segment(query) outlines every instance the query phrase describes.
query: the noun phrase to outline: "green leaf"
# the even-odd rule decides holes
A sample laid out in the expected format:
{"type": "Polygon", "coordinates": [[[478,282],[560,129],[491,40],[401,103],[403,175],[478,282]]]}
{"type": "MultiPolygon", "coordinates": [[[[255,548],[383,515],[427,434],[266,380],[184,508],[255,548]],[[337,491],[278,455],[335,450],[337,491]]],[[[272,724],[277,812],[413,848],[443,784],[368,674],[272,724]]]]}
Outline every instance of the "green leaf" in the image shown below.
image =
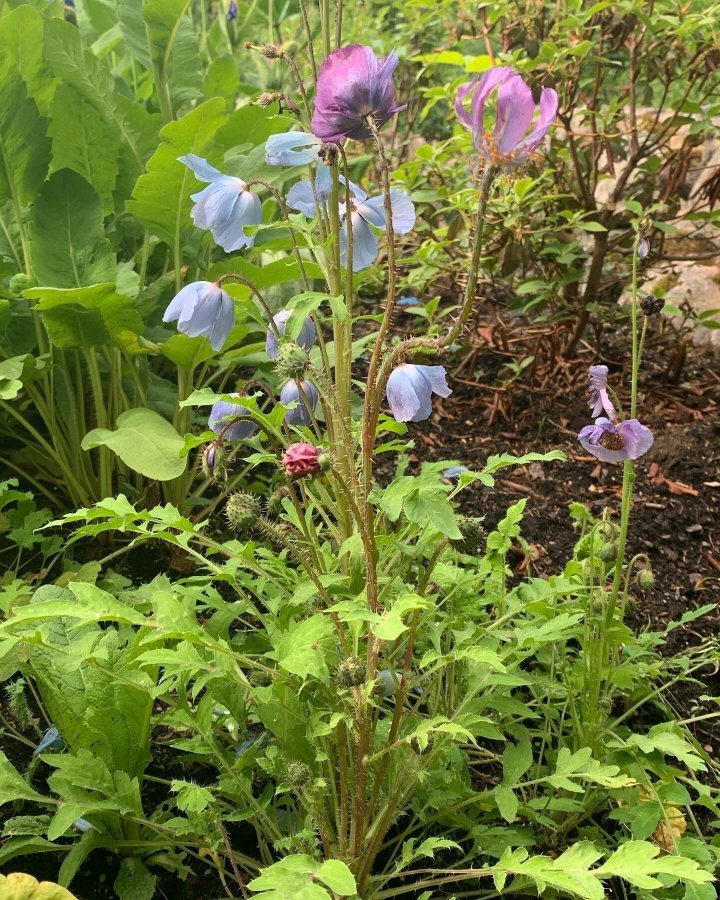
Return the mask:
{"type": "Polygon", "coordinates": [[[263,892],[263,900],[286,900],[291,897],[295,900],[330,900],[330,894],[316,882],[321,881],[336,894],[340,896],[354,896],[357,891],[354,877],[346,865],[339,860],[330,860],[320,863],[306,854],[295,854],[284,858],[263,870],[258,877],[249,882],[248,887],[255,892],[263,892]]]}
{"type": "Polygon", "coordinates": [[[29,231],[36,276],[45,285],[64,288],[79,287],[105,282],[114,282],[116,270],[115,254],[104,233],[102,203],[95,189],[78,174],[67,168],[54,173],[42,187],[34,204],[29,231]]]}
{"type": "Polygon", "coordinates": [[[33,288],[25,292],[26,297],[38,301],[33,309],[40,313],[51,341],[60,348],[74,347],[83,348],[105,345],[111,341],[131,352],[139,349],[137,337],[143,330],[143,322],[132,299],[116,292],[114,284],[104,283],[81,288],[66,289],[54,288],[33,288]]]}
{"type": "Polygon", "coordinates": [[[172,246],[178,237],[187,234],[193,226],[190,217],[191,200],[189,195],[198,189],[198,183],[192,172],[183,164],[178,161],[178,157],[190,153],[205,156],[217,130],[226,120],[223,99],[215,98],[202,104],[181,118],[166,125],[160,132],[163,141],[148,162],[146,173],[139,178],[127,207],[153,234],[172,246]]]}
{"type": "Polygon", "coordinates": [[[152,900],[158,877],[150,873],[139,857],[124,857],[121,863],[119,872],[114,884],[114,888],[119,900],[152,900]]]}
{"type": "Polygon", "coordinates": [[[272,655],[285,670],[303,678],[311,675],[325,681],[330,677],[324,655],[332,648],[335,637],[335,632],[331,620],[325,615],[317,614],[297,624],[293,624],[287,631],[277,633],[274,637],[274,651],[272,655]]]}
{"type": "Polygon", "coordinates": [[[663,882],[655,876],[664,875],[697,884],[709,883],[714,880],[711,873],[701,868],[696,860],[669,854],[660,855],[660,846],[641,841],[628,841],[620,846],[596,872],[599,877],[621,877],[638,888],[652,890],[663,886],[663,882]]]}
{"type": "Polygon", "coordinates": [[[517,785],[522,777],[531,767],[533,760],[532,746],[529,740],[524,740],[516,745],[508,744],[505,748],[503,755],[503,784],[511,786],[517,785]]]}
{"type": "Polygon", "coordinates": [[[517,815],[519,804],[518,799],[512,789],[505,785],[499,785],[494,789],[494,794],[498,809],[502,817],[509,823],[514,822],[517,815]]]}
{"type": "Polygon", "coordinates": [[[647,735],[632,734],[624,744],[628,747],[637,747],[642,753],[649,754],[655,752],[676,757],[694,771],[705,771],[706,767],[704,762],[697,754],[693,746],[676,731],[673,723],[662,723],[653,727],[647,735]]]}
{"type": "Polygon", "coordinates": [[[8,875],[0,875],[0,896],[5,900],[76,900],[75,896],[63,887],[46,881],[39,882],[32,875],[14,872],[8,875]]]}
{"type": "Polygon", "coordinates": [[[45,803],[45,799],[30,786],[15,769],[2,751],[0,751],[0,805],[11,803],[17,800],[26,800],[45,803]]]}
{"type": "Polygon", "coordinates": [[[50,110],[50,124],[48,132],[52,139],[52,170],[57,171],[65,168],[74,171],[95,188],[102,201],[103,211],[107,214],[114,209],[113,194],[118,173],[118,162],[121,143],[121,134],[116,122],[109,118],[97,103],[87,100],[80,91],[68,84],[60,84],[54,94],[50,110]]]}
{"type": "Polygon", "coordinates": [[[106,446],[113,450],[127,466],[145,476],[160,481],[169,481],[185,472],[187,459],[181,455],[185,442],[171,424],[152,409],[146,408],[137,408],[126,411],[118,417],[115,431],[101,428],[93,430],[84,436],[81,446],[85,450],[99,446],[106,446]]]}

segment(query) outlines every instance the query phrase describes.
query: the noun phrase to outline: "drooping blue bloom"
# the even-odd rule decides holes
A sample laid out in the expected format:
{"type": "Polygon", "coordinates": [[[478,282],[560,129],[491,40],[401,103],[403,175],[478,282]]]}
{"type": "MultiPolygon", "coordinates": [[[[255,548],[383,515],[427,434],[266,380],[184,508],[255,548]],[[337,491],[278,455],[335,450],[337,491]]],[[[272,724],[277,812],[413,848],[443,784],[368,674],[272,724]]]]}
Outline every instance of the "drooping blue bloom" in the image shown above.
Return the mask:
{"type": "MultiPolygon", "coordinates": [[[[317,335],[315,325],[309,317],[304,320],[300,333],[294,341],[307,352],[311,349],[315,342],[317,335]]],[[[268,328],[266,339],[266,353],[272,359],[276,359],[279,352],[279,342],[276,336],[272,330],[268,328]]],[[[286,325],[292,313],[292,310],[285,309],[273,316],[273,320],[280,335],[284,335],[286,325]]]]}
{"type": "Polygon", "coordinates": [[[627,459],[637,459],[648,451],[654,442],[652,431],[635,419],[625,420],[616,424],[601,416],[594,424],[584,427],[578,435],[578,439],[585,450],[604,462],[622,462],[627,459]]]}
{"type": "Polygon", "coordinates": [[[253,755],[256,755],[270,743],[271,735],[269,731],[265,730],[261,732],[251,735],[236,748],[235,755],[237,759],[253,748],[253,755]]]}
{"type": "Polygon", "coordinates": [[[226,17],[227,21],[232,21],[237,18],[238,12],[238,6],[235,0],[231,0],[227,10],[226,17]]]}
{"type": "Polygon", "coordinates": [[[194,222],[199,228],[210,230],[216,243],[228,253],[246,247],[251,247],[254,242],[254,235],[245,234],[245,227],[261,225],[262,219],[262,205],[258,196],[247,188],[246,184],[242,179],[224,174],[193,153],[177,158],[191,169],[199,181],[210,182],[209,186],[190,197],[196,201],[191,213],[194,222]]]}
{"type": "Polygon", "coordinates": [[[167,308],[163,317],[164,322],[177,321],[177,330],[191,337],[203,336],[208,338],[213,349],[219,351],[226,341],[234,325],[234,306],[231,297],[215,283],[204,281],[188,284],[176,295],[167,308]]]}
{"type": "MultiPolygon", "coordinates": [[[[379,238],[370,226],[382,230],[386,228],[384,197],[380,195],[370,198],[358,186],[350,183],[351,195],[349,217],[352,230],[352,255],[353,271],[357,272],[372,265],[378,255],[379,238]]],[[[318,202],[327,204],[330,197],[330,175],[323,176],[324,168],[319,168],[314,189],[309,180],[300,181],[289,190],[286,199],[288,206],[301,212],[309,218],[316,214],[318,202]]],[[[415,225],[415,212],[413,203],[404,191],[392,189],[390,195],[393,229],[397,234],[409,233],[415,225]]],[[[348,207],[343,190],[339,207],[341,226],[340,241],[341,265],[347,265],[348,247],[347,222],[348,218],[348,207]]]]}
{"type": "Polygon", "coordinates": [[[73,823],[73,828],[74,828],[82,833],[86,833],[92,830],[98,832],[99,830],[93,825],[84,818],[77,818],[73,823]]]}
{"type": "Polygon", "coordinates": [[[312,134],[295,131],[272,135],[267,139],[265,147],[266,159],[267,164],[275,166],[291,166],[307,164],[318,161],[322,142],[312,134]]]}
{"type": "MultiPolygon", "coordinates": [[[[232,442],[236,442],[248,439],[257,431],[257,424],[248,415],[248,409],[240,398],[237,403],[223,400],[217,401],[212,407],[208,421],[208,428],[226,440],[232,442]]],[[[241,398],[240,393],[234,393],[229,396],[241,398]]]]}
{"type": "Polygon", "coordinates": [[[287,411],[285,418],[286,424],[309,426],[312,422],[311,410],[313,413],[319,400],[319,392],[313,383],[306,379],[301,383],[302,395],[297,381],[291,380],[286,383],[280,392],[280,401],[284,406],[294,402],[298,404],[292,409],[287,411]]]}
{"type": "Polygon", "coordinates": [[[468,467],[461,465],[455,465],[457,466],[452,466],[443,471],[442,474],[443,478],[449,480],[459,478],[460,475],[469,471],[468,467]]]}
{"type": "Polygon", "coordinates": [[[398,422],[421,421],[428,418],[432,411],[432,393],[447,398],[452,392],[446,383],[446,372],[443,366],[431,366],[408,364],[402,364],[393,370],[387,382],[386,395],[393,416],[398,422]]]}
{"type": "Polygon", "coordinates": [[[403,306],[408,307],[421,305],[419,298],[413,295],[407,295],[400,297],[397,301],[397,306],[403,306]]]}
{"type": "Polygon", "coordinates": [[[60,735],[58,729],[52,725],[45,733],[33,752],[33,757],[49,749],[62,749],[64,746],[64,742],[60,735]]]}

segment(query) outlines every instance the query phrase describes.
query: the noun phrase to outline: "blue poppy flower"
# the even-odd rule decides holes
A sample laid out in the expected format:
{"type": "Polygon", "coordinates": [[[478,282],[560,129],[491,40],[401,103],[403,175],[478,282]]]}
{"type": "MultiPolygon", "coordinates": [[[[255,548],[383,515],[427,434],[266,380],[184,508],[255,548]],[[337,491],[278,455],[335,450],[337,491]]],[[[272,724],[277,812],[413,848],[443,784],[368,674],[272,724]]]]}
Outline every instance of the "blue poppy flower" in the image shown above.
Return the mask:
{"type": "Polygon", "coordinates": [[[191,337],[203,336],[208,338],[213,349],[219,351],[226,341],[234,325],[234,308],[232,298],[214,282],[200,281],[187,285],[176,295],[167,308],[163,317],[164,322],[177,321],[177,330],[191,337]]]}
{"type": "Polygon", "coordinates": [[[386,394],[393,417],[399,422],[411,421],[416,422],[427,419],[432,411],[432,393],[443,397],[449,396],[452,392],[447,386],[445,369],[441,366],[431,366],[408,364],[402,364],[392,371],[387,383],[386,394]]]}
{"type": "Polygon", "coordinates": [[[461,465],[455,465],[457,466],[452,466],[443,471],[442,474],[443,478],[449,480],[455,479],[460,477],[460,475],[469,471],[468,467],[461,465]]]}
{"type": "Polygon", "coordinates": [[[302,394],[296,381],[292,380],[286,383],[280,392],[280,402],[284,405],[288,405],[294,401],[297,405],[292,409],[287,411],[285,418],[286,424],[309,426],[312,422],[311,411],[314,412],[319,399],[319,392],[313,383],[308,380],[302,382],[302,394]],[[306,400],[310,404],[311,409],[306,405],[306,400]]]}
{"type": "Polygon", "coordinates": [[[226,16],[227,21],[232,21],[237,18],[238,12],[238,6],[236,0],[232,0],[229,4],[226,16]]]}
{"type": "Polygon", "coordinates": [[[59,733],[58,729],[53,726],[46,730],[46,731],[33,752],[33,757],[49,749],[62,749],[64,746],[64,742],[59,733]]]}
{"type": "MultiPolygon", "coordinates": [[[[233,442],[242,441],[252,436],[257,429],[257,424],[251,419],[247,417],[247,407],[240,401],[236,403],[223,400],[219,400],[213,405],[208,420],[208,428],[224,439],[233,442]]],[[[229,396],[242,397],[237,392],[229,396]]]]}
{"type": "Polygon", "coordinates": [[[92,830],[98,832],[99,830],[93,825],[84,818],[77,818],[73,823],[74,828],[82,833],[86,833],[92,830]]]}
{"type": "Polygon", "coordinates": [[[291,166],[307,164],[318,161],[322,142],[312,134],[302,132],[292,131],[287,133],[271,135],[267,140],[265,147],[267,164],[275,166],[291,166]]]}
{"type": "MultiPolygon", "coordinates": [[[[294,341],[307,352],[311,349],[315,342],[317,335],[315,325],[309,317],[304,320],[300,333],[294,341]]],[[[268,329],[266,337],[266,353],[272,359],[276,359],[279,352],[279,342],[276,336],[272,330],[268,329]]],[[[273,320],[279,334],[284,335],[285,327],[293,311],[285,309],[273,316],[273,320]]]]}
{"type": "Polygon", "coordinates": [[[194,153],[177,158],[191,169],[200,181],[210,182],[209,186],[190,197],[197,202],[190,213],[196,226],[203,229],[210,230],[216,243],[226,251],[230,252],[253,245],[254,235],[245,234],[245,227],[261,225],[262,219],[262,205],[258,196],[247,188],[246,183],[241,179],[223,174],[194,153]]]}

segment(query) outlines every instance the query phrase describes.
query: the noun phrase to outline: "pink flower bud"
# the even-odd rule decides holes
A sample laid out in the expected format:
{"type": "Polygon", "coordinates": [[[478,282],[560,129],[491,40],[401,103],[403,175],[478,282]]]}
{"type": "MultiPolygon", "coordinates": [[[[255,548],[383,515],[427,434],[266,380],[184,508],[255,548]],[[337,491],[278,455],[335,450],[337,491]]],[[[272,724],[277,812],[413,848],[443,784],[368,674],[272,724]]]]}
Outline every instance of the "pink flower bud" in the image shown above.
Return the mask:
{"type": "Polygon", "coordinates": [[[299,442],[291,445],[285,453],[282,460],[283,467],[288,478],[295,479],[317,474],[321,469],[321,450],[310,443],[299,442]]]}

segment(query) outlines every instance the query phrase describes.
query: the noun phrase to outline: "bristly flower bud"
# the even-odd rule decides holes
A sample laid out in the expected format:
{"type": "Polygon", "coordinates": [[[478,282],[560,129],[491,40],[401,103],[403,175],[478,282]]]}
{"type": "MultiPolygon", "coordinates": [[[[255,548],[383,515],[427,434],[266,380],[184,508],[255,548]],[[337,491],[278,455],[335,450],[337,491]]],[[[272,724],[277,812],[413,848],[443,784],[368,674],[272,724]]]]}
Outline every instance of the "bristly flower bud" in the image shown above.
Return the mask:
{"type": "Polygon", "coordinates": [[[434,745],[434,741],[433,737],[430,733],[427,737],[427,744],[422,748],[417,737],[412,737],[410,740],[410,746],[414,753],[420,756],[428,755],[432,750],[434,745]]]}
{"type": "Polygon", "coordinates": [[[260,45],[259,51],[261,55],[268,59],[279,59],[282,55],[282,50],[274,44],[268,42],[260,45]]]}
{"type": "Polygon", "coordinates": [[[303,378],[308,369],[310,360],[306,351],[296,343],[288,342],[280,346],[275,362],[276,369],[282,381],[294,381],[303,378]]]}
{"type": "Polygon", "coordinates": [[[367,671],[365,663],[360,658],[352,656],[342,661],[338,666],[335,673],[335,679],[337,683],[343,687],[357,687],[365,682],[367,675],[367,671]]]}
{"type": "Polygon", "coordinates": [[[274,491],[273,491],[267,501],[267,506],[268,514],[273,517],[277,517],[283,510],[283,501],[286,499],[290,499],[291,495],[290,489],[287,485],[283,485],[274,491]]]}
{"type": "Polygon", "coordinates": [[[618,552],[617,544],[611,541],[606,541],[600,548],[598,555],[603,562],[609,563],[614,562],[617,558],[617,550],[618,552]]]}
{"type": "Polygon", "coordinates": [[[312,770],[305,763],[298,761],[294,761],[289,764],[287,770],[287,777],[293,791],[297,793],[311,783],[313,775],[312,770]]]}
{"type": "Polygon", "coordinates": [[[277,102],[282,99],[283,95],[279,93],[264,91],[257,97],[256,105],[262,108],[265,108],[271,105],[272,103],[277,102]]]}
{"type": "Polygon", "coordinates": [[[261,514],[261,508],[259,500],[255,495],[243,492],[238,492],[230,496],[226,504],[225,511],[228,522],[233,528],[242,533],[250,533],[257,524],[261,514]]]}
{"type": "Polygon", "coordinates": [[[285,473],[289,479],[295,479],[310,476],[317,474],[322,470],[327,454],[322,454],[319,448],[311,444],[303,442],[298,442],[290,446],[283,456],[282,463],[285,473]]]}
{"type": "Polygon", "coordinates": [[[640,307],[644,315],[649,317],[660,313],[664,307],[665,303],[664,299],[649,294],[639,299],[640,307]]]}
{"type": "Polygon", "coordinates": [[[655,580],[651,567],[647,566],[640,570],[637,576],[637,583],[640,589],[644,592],[651,590],[655,584],[655,580]]]}
{"type": "Polygon", "coordinates": [[[478,550],[482,545],[485,540],[486,534],[485,530],[482,524],[483,518],[460,516],[458,522],[458,527],[462,534],[462,538],[453,540],[452,543],[461,553],[472,553],[478,550]]]}
{"type": "Polygon", "coordinates": [[[221,441],[213,441],[206,446],[203,451],[200,464],[201,470],[204,476],[214,482],[227,476],[227,472],[225,466],[227,457],[221,441]]]}

